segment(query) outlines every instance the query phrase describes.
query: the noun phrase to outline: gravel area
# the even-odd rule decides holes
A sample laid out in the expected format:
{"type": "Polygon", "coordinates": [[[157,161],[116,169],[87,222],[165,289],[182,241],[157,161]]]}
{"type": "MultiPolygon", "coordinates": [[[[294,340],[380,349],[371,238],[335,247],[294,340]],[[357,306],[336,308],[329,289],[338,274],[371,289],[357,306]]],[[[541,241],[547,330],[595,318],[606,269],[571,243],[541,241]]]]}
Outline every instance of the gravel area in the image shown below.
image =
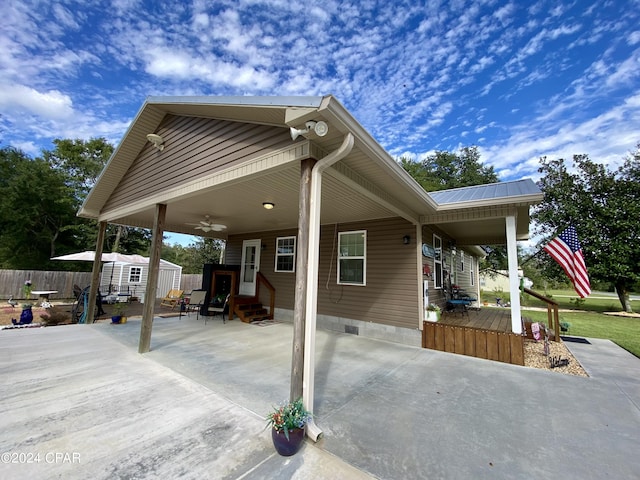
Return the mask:
{"type": "Polygon", "coordinates": [[[587,377],[587,373],[562,342],[549,342],[549,355],[544,355],[544,341],[537,341],[527,339],[524,344],[525,356],[525,366],[535,368],[544,369],[560,373],[568,374],[587,377]],[[559,359],[569,359],[568,365],[552,368],[550,360],[554,358],[559,359]]]}

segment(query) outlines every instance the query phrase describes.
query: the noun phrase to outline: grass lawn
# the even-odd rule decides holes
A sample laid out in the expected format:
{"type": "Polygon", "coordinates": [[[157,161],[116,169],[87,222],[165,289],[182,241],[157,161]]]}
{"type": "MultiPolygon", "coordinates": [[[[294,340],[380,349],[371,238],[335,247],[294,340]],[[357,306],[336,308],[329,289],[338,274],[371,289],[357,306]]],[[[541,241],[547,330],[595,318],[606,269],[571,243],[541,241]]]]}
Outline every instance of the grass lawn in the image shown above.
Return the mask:
{"type": "MultiPolygon", "coordinates": [[[[636,356],[640,358],[640,318],[620,317],[605,315],[601,313],[588,311],[577,311],[573,312],[560,312],[560,322],[567,322],[571,324],[568,334],[572,336],[581,336],[595,338],[609,339],[636,356]]],[[[547,322],[547,312],[542,312],[525,310],[522,315],[534,321],[547,322]]]]}
{"type": "MultiPolygon", "coordinates": [[[[569,335],[608,339],[640,358],[640,318],[620,317],[602,314],[602,312],[621,312],[621,305],[616,297],[606,297],[596,292],[582,301],[575,301],[578,297],[574,290],[550,290],[546,292],[538,292],[544,295],[549,296],[558,303],[561,310],[575,310],[570,312],[560,312],[560,321],[571,323],[569,335]]],[[[494,305],[496,297],[500,296],[503,302],[508,302],[510,298],[508,292],[483,292],[481,298],[494,305]]],[[[547,311],[542,312],[527,310],[522,315],[534,321],[547,323],[547,311]]],[[[546,304],[526,294],[522,300],[523,307],[542,307],[546,308],[546,304]]],[[[632,300],[631,305],[634,312],[640,312],[640,300],[632,300]]]]}

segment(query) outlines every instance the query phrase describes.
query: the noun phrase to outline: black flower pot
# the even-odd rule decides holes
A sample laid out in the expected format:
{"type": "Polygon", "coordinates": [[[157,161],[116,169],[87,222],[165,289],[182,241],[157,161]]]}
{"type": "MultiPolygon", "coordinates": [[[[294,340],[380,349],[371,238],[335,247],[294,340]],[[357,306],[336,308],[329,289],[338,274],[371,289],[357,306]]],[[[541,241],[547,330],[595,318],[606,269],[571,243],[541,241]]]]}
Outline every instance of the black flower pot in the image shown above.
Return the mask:
{"type": "Polygon", "coordinates": [[[305,433],[305,429],[303,428],[290,429],[288,433],[289,438],[288,439],[283,431],[278,431],[274,428],[272,428],[272,438],[275,449],[281,456],[291,456],[298,452],[304,439],[305,433]]]}

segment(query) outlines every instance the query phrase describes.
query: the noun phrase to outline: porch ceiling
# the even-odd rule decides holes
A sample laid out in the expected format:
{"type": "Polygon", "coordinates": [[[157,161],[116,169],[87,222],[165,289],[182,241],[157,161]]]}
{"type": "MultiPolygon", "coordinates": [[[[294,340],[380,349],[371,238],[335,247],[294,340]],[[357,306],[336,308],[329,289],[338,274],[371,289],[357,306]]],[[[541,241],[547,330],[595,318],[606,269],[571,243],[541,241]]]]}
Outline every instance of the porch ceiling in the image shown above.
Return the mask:
{"type": "MultiPolygon", "coordinates": [[[[226,238],[228,234],[239,234],[251,232],[298,228],[298,204],[300,184],[300,165],[296,161],[272,173],[254,176],[241,181],[206,190],[202,190],[193,195],[180,198],[167,202],[165,225],[166,231],[198,235],[211,238],[226,238]],[[187,224],[196,223],[205,218],[208,214],[214,222],[226,225],[227,229],[222,232],[202,232],[187,224]],[[263,209],[263,202],[272,202],[276,207],[270,210],[263,209]]],[[[325,175],[322,188],[322,207],[321,222],[325,224],[342,223],[397,216],[397,214],[357,192],[330,175],[325,175]]],[[[109,222],[148,228],[152,228],[155,209],[152,205],[123,217],[110,219],[109,222]]]]}

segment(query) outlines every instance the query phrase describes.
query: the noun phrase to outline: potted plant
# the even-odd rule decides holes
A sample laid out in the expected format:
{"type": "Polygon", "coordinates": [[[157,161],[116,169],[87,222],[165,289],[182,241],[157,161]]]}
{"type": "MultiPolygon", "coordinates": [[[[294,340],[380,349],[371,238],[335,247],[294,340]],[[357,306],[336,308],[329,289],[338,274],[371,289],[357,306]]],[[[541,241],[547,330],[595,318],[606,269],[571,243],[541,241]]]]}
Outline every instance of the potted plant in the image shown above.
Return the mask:
{"type": "Polygon", "coordinates": [[[117,302],[114,304],[112,317],[112,323],[116,324],[121,323],[126,323],[126,312],[127,304],[124,302],[117,302]]]}
{"type": "Polygon", "coordinates": [[[436,304],[430,303],[427,307],[427,314],[426,319],[427,321],[436,322],[439,320],[441,311],[440,307],[436,304]]]}
{"type": "Polygon", "coordinates": [[[306,424],[311,420],[311,414],[305,409],[301,398],[293,402],[287,402],[277,407],[274,407],[274,411],[267,415],[267,428],[271,426],[273,444],[277,452],[283,456],[290,456],[296,454],[304,440],[306,424]]]}

